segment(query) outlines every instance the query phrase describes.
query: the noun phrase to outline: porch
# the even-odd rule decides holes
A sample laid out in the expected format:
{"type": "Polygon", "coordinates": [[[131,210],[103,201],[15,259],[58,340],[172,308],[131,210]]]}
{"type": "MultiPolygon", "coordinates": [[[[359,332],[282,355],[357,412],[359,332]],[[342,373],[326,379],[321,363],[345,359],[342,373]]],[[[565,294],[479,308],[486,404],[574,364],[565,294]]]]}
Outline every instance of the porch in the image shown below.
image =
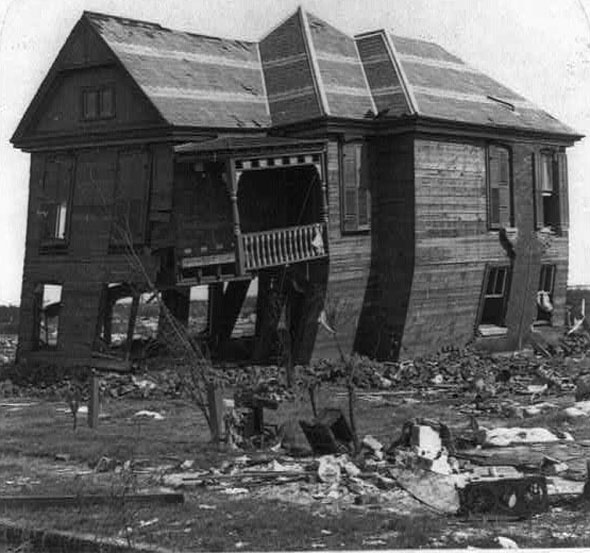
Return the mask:
{"type": "Polygon", "coordinates": [[[219,281],[237,280],[254,276],[260,270],[314,261],[328,257],[327,219],[327,194],[324,172],[324,142],[265,138],[225,138],[176,147],[175,192],[178,202],[176,228],[176,243],[170,263],[174,265],[173,285],[190,286],[219,281]]]}

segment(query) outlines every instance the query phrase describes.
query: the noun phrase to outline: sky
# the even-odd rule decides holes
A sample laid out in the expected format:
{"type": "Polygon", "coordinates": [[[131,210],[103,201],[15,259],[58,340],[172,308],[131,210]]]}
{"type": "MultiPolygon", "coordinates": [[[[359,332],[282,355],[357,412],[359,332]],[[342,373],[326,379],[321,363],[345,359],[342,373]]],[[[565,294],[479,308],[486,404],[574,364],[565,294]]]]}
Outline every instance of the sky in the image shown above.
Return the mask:
{"type": "MultiPolygon", "coordinates": [[[[526,97],[582,134],[590,136],[590,0],[0,0],[0,304],[19,304],[23,264],[28,192],[29,155],[13,148],[9,140],[25,110],[72,28],[85,9],[156,22],[170,28],[223,37],[258,40],[300,5],[312,13],[350,34],[384,28],[401,35],[435,41],[465,61],[526,97]]],[[[590,138],[586,138],[569,151],[570,193],[570,262],[569,285],[590,285],[590,138]]]]}

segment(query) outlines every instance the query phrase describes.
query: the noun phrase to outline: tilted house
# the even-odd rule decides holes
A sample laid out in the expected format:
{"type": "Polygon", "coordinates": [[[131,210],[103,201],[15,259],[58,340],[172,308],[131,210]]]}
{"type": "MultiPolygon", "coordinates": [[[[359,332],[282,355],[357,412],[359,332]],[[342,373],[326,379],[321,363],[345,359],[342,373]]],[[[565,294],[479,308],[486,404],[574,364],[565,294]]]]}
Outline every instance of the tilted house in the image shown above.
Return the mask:
{"type": "Polygon", "coordinates": [[[337,354],[336,342],[327,327],[334,327],[341,348],[382,359],[408,357],[472,342],[495,351],[523,346],[534,324],[563,324],[568,264],[567,148],[581,136],[522,97],[432,43],[396,36],[383,29],[350,37],[301,8],[257,42],[222,39],[166,29],[156,24],[85,12],[69,36],[12,138],[16,147],[31,153],[30,190],[18,357],[29,362],[94,363],[110,337],[114,301],[156,288],[175,317],[186,325],[191,286],[209,285],[208,336],[212,350],[223,353],[252,279],[258,277],[256,335],[248,355],[260,361],[268,357],[279,322],[287,326],[293,362],[337,354]]]}

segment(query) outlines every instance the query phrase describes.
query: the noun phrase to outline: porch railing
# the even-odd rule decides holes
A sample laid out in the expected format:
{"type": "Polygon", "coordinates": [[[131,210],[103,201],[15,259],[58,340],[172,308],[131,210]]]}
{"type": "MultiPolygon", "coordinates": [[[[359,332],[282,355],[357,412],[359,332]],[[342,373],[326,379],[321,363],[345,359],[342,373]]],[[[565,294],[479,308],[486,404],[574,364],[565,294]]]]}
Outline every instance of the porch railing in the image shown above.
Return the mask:
{"type": "Polygon", "coordinates": [[[308,225],[289,227],[265,231],[241,234],[245,269],[250,270],[279,265],[289,264],[314,259],[325,257],[327,253],[325,243],[325,223],[314,223],[308,225]]]}

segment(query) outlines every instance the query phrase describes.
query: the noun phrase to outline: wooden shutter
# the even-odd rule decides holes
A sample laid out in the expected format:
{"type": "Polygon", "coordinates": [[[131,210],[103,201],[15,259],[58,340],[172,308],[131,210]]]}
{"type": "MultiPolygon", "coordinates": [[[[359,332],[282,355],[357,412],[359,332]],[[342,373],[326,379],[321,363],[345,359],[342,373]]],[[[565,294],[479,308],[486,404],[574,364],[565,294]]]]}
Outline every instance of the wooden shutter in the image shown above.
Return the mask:
{"type": "Polygon", "coordinates": [[[535,211],[535,228],[540,229],[544,227],[544,209],[542,191],[542,173],[543,169],[542,164],[542,156],[540,152],[536,152],[532,154],[533,160],[533,187],[535,211]]]}
{"type": "Polygon", "coordinates": [[[511,226],[511,200],[510,155],[508,149],[503,147],[489,146],[489,223],[491,228],[506,227],[511,226]]]}
{"type": "Polygon", "coordinates": [[[358,205],[359,213],[358,218],[359,228],[366,229],[370,227],[371,214],[370,191],[370,177],[369,173],[370,169],[370,162],[368,158],[369,147],[364,143],[359,149],[361,149],[357,158],[360,165],[358,168],[358,176],[359,180],[358,185],[358,205]]]}
{"type": "Polygon", "coordinates": [[[559,215],[560,229],[566,230],[569,226],[569,212],[568,189],[568,180],[567,157],[566,152],[557,152],[557,173],[559,208],[559,215]]]}
{"type": "Polygon", "coordinates": [[[343,145],[343,159],[342,163],[343,177],[343,226],[343,231],[357,231],[359,226],[358,212],[359,208],[358,201],[358,193],[361,145],[357,143],[351,143],[343,145]]]}
{"type": "Polygon", "coordinates": [[[148,174],[148,154],[144,151],[133,151],[131,152],[121,152],[119,156],[117,187],[115,198],[115,205],[113,225],[111,233],[111,243],[118,244],[126,244],[129,238],[133,244],[142,244],[145,240],[146,214],[146,201],[149,183],[148,174]]]}

